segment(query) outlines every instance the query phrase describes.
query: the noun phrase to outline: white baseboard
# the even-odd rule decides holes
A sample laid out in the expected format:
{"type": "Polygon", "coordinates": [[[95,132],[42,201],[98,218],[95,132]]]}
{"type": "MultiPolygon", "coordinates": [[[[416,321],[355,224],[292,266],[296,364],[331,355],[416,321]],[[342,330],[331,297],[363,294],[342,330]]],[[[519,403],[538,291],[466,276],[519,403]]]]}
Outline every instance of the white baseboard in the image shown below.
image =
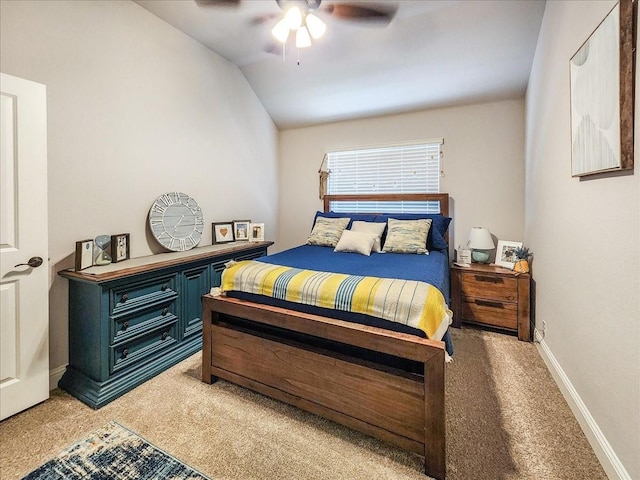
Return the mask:
{"type": "Polygon", "coordinates": [[[66,370],[67,366],[66,364],[50,370],[49,377],[49,391],[53,390],[58,387],[58,383],[61,378],[66,370]]]}
{"type": "Polygon", "coordinates": [[[539,331],[534,328],[534,338],[539,352],[551,373],[593,449],[608,477],[613,480],[631,480],[631,478],[584,403],[555,357],[539,331]]]}

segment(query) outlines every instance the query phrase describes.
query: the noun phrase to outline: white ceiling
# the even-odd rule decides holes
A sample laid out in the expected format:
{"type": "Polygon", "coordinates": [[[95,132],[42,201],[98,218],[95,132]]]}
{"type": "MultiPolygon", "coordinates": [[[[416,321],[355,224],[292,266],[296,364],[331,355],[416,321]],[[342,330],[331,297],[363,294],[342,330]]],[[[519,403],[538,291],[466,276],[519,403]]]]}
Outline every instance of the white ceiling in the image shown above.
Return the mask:
{"type": "MultiPolygon", "coordinates": [[[[238,66],[278,127],[285,129],[347,119],[519,97],[525,93],[545,5],[545,0],[449,0],[365,1],[365,5],[392,4],[397,6],[396,16],[387,27],[350,22],[318,13],[327,25],[327,33],[311,47],[299,51],[300,66],[296,48],[287,48],[286,58],[263,51],[271,40],[270,31],[281,12],[275,0],[242,0],[239,6],[201,6],[194,0],[134,0],[140,5],[238,66]],[[274,15],[268,21],[255,22],[265,15],[274,15]]],[[[324,0],[323,5],[334,3],[358,3],[324,0]]]]}

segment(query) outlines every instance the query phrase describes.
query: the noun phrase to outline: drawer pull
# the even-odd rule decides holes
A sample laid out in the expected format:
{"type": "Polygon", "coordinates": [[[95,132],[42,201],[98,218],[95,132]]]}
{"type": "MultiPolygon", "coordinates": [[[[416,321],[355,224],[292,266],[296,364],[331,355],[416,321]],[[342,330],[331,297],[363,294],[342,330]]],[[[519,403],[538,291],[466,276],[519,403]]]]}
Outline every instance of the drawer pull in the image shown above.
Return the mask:
{"type": "Polygon", "coordinates": [[[162,315],[165,316],[166,316],[169,311],[169,308],[167,307],[165,307],[162,312],[162,315]]]}
{"type": "Polygon", "coordinates": [[[475,279],[480,282],[497,283],[503,283],[503,279],[501,277],[485,276],[479,275],[475,275],[475,279]]]}
{"type": "Polygon", "coordinates": [[[130,325],[129,321],[125,321],[122,326],[122,330],[126,330],[130,325]]]}
{"type": "Polygon", "coordinates": [[[129,353],[129,350],[128,349],[124,349],[121,354],[121,358],[123,358],[123,359],[127,357],[129,353]]]}
{"type": "Polygon", "coordinates": [[[121,303],[123,303],[127,301],[128,299],[128,293],[127,295],[126,293],[122,295],[121,299],[121,303]]]}
{"type": "Polygon", "coordinates": [[[482,300],[475,300],[475,303],[480,306],[485,306],[495,308],[504,308],[504,307],[503,303],[499,302],[490,301],[482,300]]]}
{"type": "Polygon", "coordinates": [[[162,336],[162,340],[166,340],[167,339],[169,335],[168,332],[163,332],[162,336]]]}
{"type": "Polygon", "coordinates": [[[163,284],[161,287],[161,291],[163,291],[163,292],[167,290],[168,286],[167,284],[163,284]]]}

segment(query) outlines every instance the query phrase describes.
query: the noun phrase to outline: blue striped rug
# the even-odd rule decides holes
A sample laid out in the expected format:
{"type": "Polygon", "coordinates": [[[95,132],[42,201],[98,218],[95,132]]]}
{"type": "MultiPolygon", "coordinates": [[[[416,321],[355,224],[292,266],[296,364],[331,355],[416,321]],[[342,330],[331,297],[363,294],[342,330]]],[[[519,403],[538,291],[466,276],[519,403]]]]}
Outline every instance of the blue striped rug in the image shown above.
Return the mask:
{"type": "Polygon", "coordinates": [[[75,480],[79,479],[142,480],[162,479],[183,480],[209,480],[207,477],[159,449],[117,423],[113,421],[94,432],[87,438],[73,445],[48,462],[27,475],[22,480],[52,480],[56,479],[75,480]]]}

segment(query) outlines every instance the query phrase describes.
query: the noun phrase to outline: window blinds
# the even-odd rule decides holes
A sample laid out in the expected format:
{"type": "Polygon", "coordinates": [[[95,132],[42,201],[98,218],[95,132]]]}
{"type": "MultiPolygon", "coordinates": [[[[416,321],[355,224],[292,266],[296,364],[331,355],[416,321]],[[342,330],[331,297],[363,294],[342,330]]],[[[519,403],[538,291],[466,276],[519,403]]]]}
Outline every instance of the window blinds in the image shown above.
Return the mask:
{"type": "MultiPolygon", "coordinates": [[[[440,193],[440,159],[442,139],[437,139],[425,143],[331,152],[327,153],[327,165],[330,172],[328,180],[327,193],[331,195],[340,194],[384,193],[440,193]]],[[[439,212],[438,202],[359,202],[332,202],[332,210],[338,212],[383,212],[388,213],[439,212]]]]}

